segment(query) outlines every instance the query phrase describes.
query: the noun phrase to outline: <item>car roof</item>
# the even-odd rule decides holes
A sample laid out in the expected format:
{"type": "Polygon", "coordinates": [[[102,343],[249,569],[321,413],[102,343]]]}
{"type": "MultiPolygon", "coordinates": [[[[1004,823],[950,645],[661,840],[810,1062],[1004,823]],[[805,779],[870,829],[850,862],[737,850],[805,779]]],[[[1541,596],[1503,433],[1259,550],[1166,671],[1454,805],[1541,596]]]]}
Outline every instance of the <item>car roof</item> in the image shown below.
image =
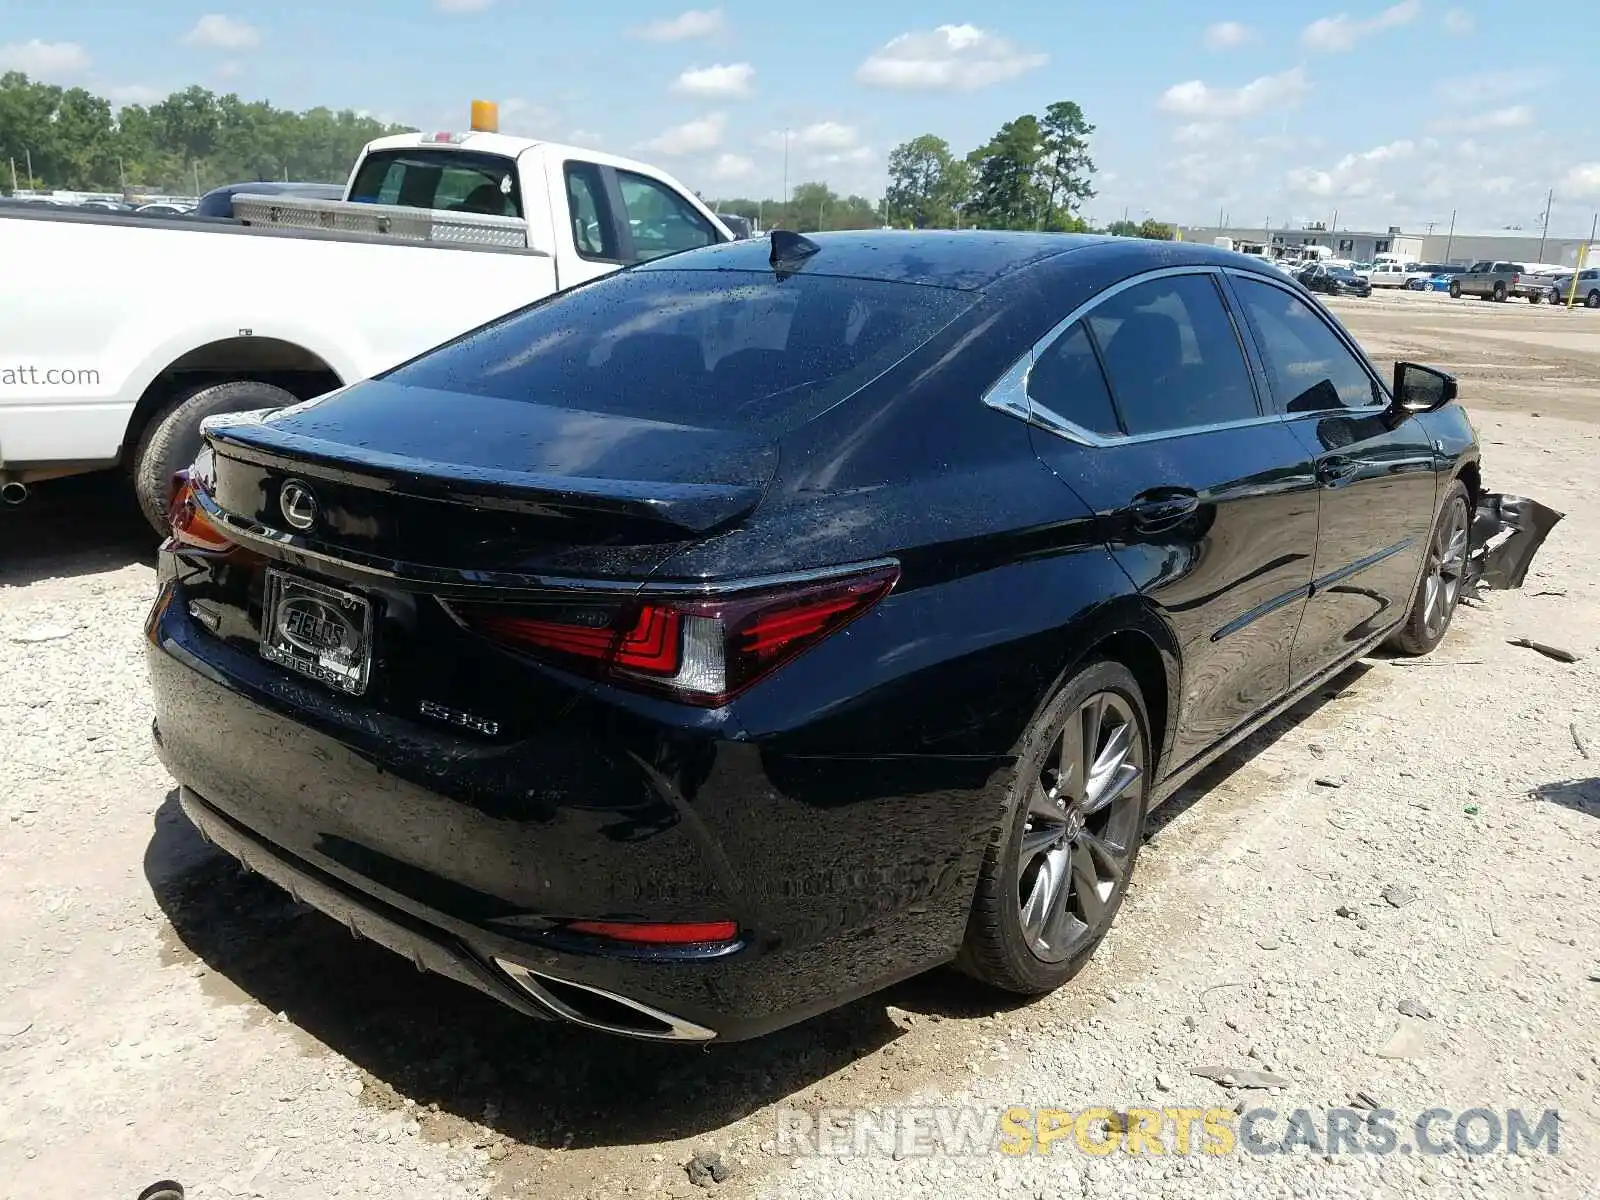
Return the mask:
{"type": "MultiPolygon", "coordinates": [[[[969,230],[863,230],[805,234],[804,238],[818,246],[816,252],[784,266],[785,273],[825,275],[927,285],[966,290],[981,289],[1021,270],[1065,256],[1083,254],[1103,268],[1109,261],[1126,267],[1129,274],[1151,267],[1202,264],[1247,265],[1253,262],[1246,256],[1201,244],[1098,235],[969,230]]],[[[770,236],[690,250],[642,263],[632,270],[683,270],[772,271],[770,236]]]]}

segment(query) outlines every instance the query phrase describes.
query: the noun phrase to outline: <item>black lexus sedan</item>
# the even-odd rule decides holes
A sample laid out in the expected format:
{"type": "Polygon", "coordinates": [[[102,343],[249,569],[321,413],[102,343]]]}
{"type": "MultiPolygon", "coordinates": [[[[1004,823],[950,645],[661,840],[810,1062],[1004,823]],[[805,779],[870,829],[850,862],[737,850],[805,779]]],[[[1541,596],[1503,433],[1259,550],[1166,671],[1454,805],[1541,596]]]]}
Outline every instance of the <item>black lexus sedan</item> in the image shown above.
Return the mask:
{"type": "Polygon", "coordinates": [[[1465,586],[1516,586],[1557,513],[1483,490],[1476,439],[1446,374],[1402,363],[1391,387],[1319,301],[1282,273],[1216,247],[1088,236],[880,231],[803,237],[783,232],[643,263],[512,313],[371,379],[280,411],[212,418],[199,459],[176,481],[158,594],[146,626],[157,745],[189,816],[209,840],[359,934],[533,1015],[641,1038],[747,1039],[951,961],[996,989],[1041,994],[1071,978],[1111,925],[1137,862],[1146,812],[1207,762],[1381,642],[1420,655],[1443,638],[1465,586]]]}
{"type": "Polygon", "coordinates": [[[1370,297],[1372,289],[1370,282],[1349,268],[1317,264],[1306,269],[1297,275],[1300,282],[1311,291],[1334,295],[1351,295],[1363,298],[1370,297]]]}

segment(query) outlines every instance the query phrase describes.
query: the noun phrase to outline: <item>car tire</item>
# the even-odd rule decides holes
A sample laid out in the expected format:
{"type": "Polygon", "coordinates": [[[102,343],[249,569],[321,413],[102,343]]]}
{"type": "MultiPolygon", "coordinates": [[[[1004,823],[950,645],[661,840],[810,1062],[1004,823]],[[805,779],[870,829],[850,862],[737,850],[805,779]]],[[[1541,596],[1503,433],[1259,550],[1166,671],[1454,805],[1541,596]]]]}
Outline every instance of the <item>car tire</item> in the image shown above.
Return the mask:
{"type": "Polygon", "coordinates": [[[1462,295],[1462,289],[1458,282],[1453,281],[1449,284],[1448,291],[1451,298],[1459,299],[1462,295]]]}
{"type": "Polygon", "coordinates": [[[1600,288],[1589,292],[1586,297],[1585,302],[1586,307],[1593,309],[1600,309],[1600,288]]]}
{"type": "Polygon", "coordinates": [[[246,380],[204,386],[177,394],[152,416],[145,426],[131,458],[131,471],[136,498],[147,520],[158,533],[167,533],[167,506],[171,476],[192,463],[201,446],[200,425],[205,418],[223,412],[281,408],[298,402],[298,397],[284,389],[258,381],[246,380]]]}
{"type": "Polygon", "coordinates": [[[1506,285],[1502,282],[1496,282],[1493,286],[1493,299],[1497,302],[1503,302],[1506,298],[1507,292],[1506,285]]]}
{"type": "Polygon", "coordinates": [[[985,984],[1010,993],[1036,996],[1056,989],[1077,973],[1092,955],[1116,916],[1138,857],[1156,760],[1145,703],[1137,681],[1121,663],[1098,659],[1074,673],[1043,708],[1021,740],[1003,814],[986,849],[964,939],[956,959],[957,969],[985,984]],[[1078,753],[1088,733],[1095,745],[1091,754],[1078,753]]]}
{"type": "Polygon", "coordinates": [[[1388,641],[1391,646],[1405,655],[1420,656],[1432,652],[1444,638],[1460,600],[1471,543],[1472,514],[1468,490],[1460,480],[1454,480],[1447,492],[1428,540],[1423,567],[1405,622],[1388,641]]]}
{"type": "Polygon", "coordinates": [[[1541,293],[1536,291],[1529,293],[1528,298],[1529,303],[1536,305],[1541,303],[1543,297],[1541,293]]]}

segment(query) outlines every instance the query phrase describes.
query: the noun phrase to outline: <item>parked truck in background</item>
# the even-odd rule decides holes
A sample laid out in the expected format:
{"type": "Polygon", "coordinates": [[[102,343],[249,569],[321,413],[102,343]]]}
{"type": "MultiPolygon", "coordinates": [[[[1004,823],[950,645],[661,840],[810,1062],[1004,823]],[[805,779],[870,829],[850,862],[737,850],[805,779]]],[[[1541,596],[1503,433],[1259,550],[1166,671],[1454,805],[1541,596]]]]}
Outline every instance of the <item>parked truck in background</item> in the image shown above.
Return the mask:
{"type": "Polygon", "coordinates": [[[1543,300],[1548,291],[1548,285],[1540,287],[1522,264],[1504,261],[1485,261],[1476,263],[1453,278],[1449,286],[1449,295],[1454,298],[1469,296],[1503,302],[1513,296],[1520,296],[1536,304],[1543,300]]]}
{"type": "Polygon", "coordinates": [[[729,230],[689,189],[656,167],[596,151],[497,133],[490,119],[466,133],[414,133],[378,139],[363,148],[339,201],[288,195],[232,196],[232,220],[140,216],[23,205],[0,213],[0,495],[16,504],[37,481],[118,466],[130,474],[137,500],[154,527],[163,530],[169,478],[198,452],[201,421],[218,412],[282,407],[357,381],[531,302],[638,261],[733,238],[729,230]]]}

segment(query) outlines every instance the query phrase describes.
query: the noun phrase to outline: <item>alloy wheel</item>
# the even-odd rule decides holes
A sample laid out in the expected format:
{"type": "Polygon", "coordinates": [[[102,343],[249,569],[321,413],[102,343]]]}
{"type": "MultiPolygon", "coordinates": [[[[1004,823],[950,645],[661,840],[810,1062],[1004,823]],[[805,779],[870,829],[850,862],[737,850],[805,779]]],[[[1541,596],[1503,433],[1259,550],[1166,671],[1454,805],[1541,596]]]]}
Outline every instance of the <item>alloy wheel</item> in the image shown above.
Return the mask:
{"type": "Polygon", "coordinates": [[[1094,694],[1066,718],[1031,788],[1018,859],[1018,906],[1024,938],[1035,956],[1048,963],[1060,962],[1102,934],[1114,911],[1117,895],[1126,885],[1141,828],[1144,789],[1147,784],[1146,747],[1131,705],[1117,693],[1105,691],[1094,694]]]}
{"type": "Polygon", "coordinates": [[[1437,637],[1449,620],[1458,601],[1467,558],[1468,528],[1466,505],[1458,498],[1453,501],[1441,520],[1431,543],[1424,601],[1424,624],[1430,637],[1437,637]]]}

